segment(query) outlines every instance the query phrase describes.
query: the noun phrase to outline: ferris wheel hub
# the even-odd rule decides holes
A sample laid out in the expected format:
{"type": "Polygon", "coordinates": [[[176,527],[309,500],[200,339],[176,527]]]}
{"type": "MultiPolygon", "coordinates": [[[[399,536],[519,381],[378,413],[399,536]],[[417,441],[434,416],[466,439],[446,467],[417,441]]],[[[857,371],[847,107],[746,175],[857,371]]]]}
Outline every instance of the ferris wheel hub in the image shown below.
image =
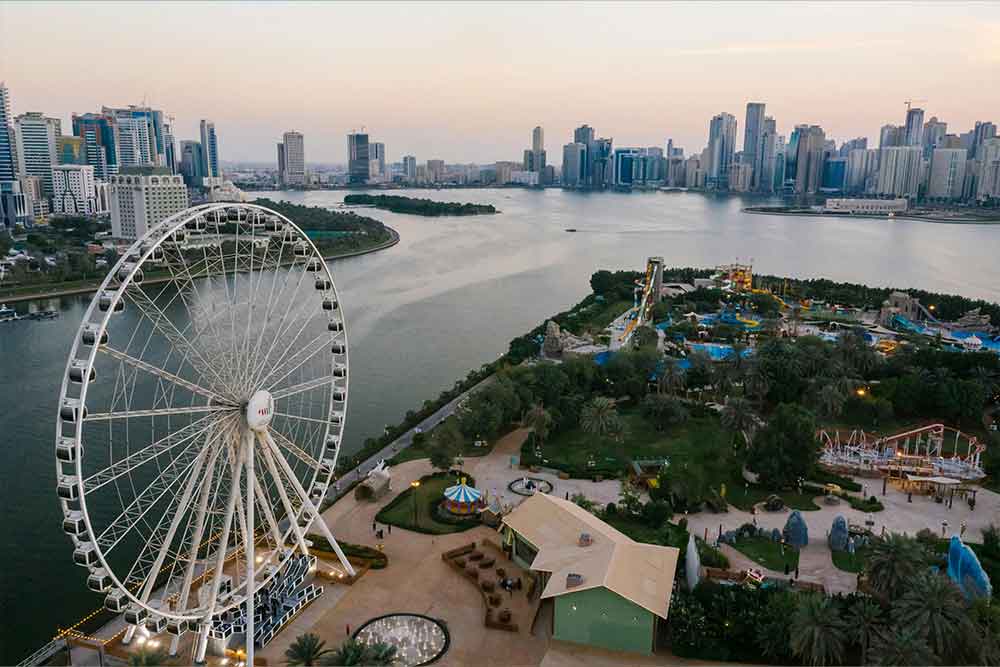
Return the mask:
{"type": "Polygon", "coordinates": [[[270,424],[274,413],[274,399],[270,392],[263,390],[258,390],[250,399],[247,404],[245,413],[247,425],[251,430],[258,431],[265,431],[270,424]]]}

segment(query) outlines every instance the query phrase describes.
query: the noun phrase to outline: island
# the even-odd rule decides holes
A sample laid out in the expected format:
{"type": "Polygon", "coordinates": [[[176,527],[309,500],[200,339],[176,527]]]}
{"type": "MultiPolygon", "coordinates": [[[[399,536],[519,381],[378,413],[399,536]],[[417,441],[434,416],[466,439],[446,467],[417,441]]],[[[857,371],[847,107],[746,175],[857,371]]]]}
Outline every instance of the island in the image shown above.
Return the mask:
{"type": "Polygon", "coordinates": [[[481,204],[450,202],[440,202],[426,199],[389,195],[349,194],[344,197],[344,204],[350,206],[369,206],[397,213],[404,213],[431,217],[446,216],[467,216],[500,213],[492,204],[481,204]]]}

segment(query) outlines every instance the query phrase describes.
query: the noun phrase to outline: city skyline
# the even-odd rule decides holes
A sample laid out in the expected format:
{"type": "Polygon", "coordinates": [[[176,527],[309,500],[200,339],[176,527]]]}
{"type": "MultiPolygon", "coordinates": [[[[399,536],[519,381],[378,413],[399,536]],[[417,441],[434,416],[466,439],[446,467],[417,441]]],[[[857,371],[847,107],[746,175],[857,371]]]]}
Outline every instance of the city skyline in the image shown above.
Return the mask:
{"type": "Polygon", "coordinates": [[[406,154],[457,162],[520,160],[526,128],[545,127],[549,156],[557,155],[575,127],[587,123],[621,146],[660,146],[669,137],[689,155],[706,146],[708,118],[725,111],[739,119],[737,148],[742,148],[745,103],[762,101],[786,138],[796,124],[816,124],[838,142],[865,135],[874,146],[882,124],[903,122],[907,98],[955,128],[967,128],[1000,108],[1000,89],[980,83],[995,77],[1000,64],[1000,8],[990,5],[783,5],[779,23],[766,5],[582,5],[567,13],[564,5],[485,6],[401,5],[387,13],[384,6],[155,4],[151,8],[122,5],[58,5],[0,4],[3,72],[13,95],[13,116],[36,110],[70,125],[71,114],[143,102],[174,117],[173,134],[178,140],[198,139],[200,119],[210,118],[220,129],[224,161],[275,162],[274,143],[291,124],[308,137],[310,163],[347,163],[346,133],[363,128],[386,144],[388,161],[397,162],[406,154]],[[72,50],[90,48],[90,27],[151,11],[158,17],[147,34],[118,38],[101,51],[113,66],[79,86],[65,62],[72,50]],[[31,66],[14,66],[16,54],[30,48],[31,29],[43,16],[53,38],[49,49],[32,51],[31,66]],[[341,30],[333,41],[319,37],[333,25],[368,21],[379,25],[378,38],[341,30]],[[518,29],[529,21],[545,27],[538,49],[521,53],[518,29]],[[131,54],[146,52],[149,40],[170,46],[155,67],[131,54]],[[252,51],[229,48],[250,29],[256,37],[252,51]],[[232,28],[203,41],[202,33],[224,19],[232,28]],[[605,44],[597,58],[579,34],[605,44]],[[823,26],[812,39],[802,40],[802,25],[823,26]],[[636,25],[663,26],[662,30],[634,31],[636,25]],[[629,49],[614,49],[617,40],[628,38],[629,49]],[[746,39],[747,34],[767,35],[766,39],[746,39]],[[198,41],[198,51],[182,48],[198,41]],[[590,34],[574,29],[591,25],[590,34]]]}

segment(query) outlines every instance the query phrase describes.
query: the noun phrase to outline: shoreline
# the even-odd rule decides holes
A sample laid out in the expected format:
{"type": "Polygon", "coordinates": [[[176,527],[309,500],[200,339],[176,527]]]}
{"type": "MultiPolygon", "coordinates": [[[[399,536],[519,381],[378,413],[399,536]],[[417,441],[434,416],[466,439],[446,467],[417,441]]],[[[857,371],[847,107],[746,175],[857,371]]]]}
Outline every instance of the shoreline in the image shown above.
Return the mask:
{"type": "Polygon", "coordinates": [[[800,211],[761,210],[754,207],[743,207],[740,212],[751,214],[814,217],[824,217],[838,219],[871,219],[888,221],[897,220],[902,220],[933,223],[939,224],[976,225],[1000,225],[1000,218],[992,219],[951,218],[935,217],[928,217],[912,215],[896,215],[892,216],[872,214],[841,214],[829,212],[800,211]]]}
{"type": "MultiPolygon", "coordinates": [[[[60,289],[56,284],[51,291],[39,292],[33,292],[21,295],[0,296],[0,303],[8,304],[93,293],[101,284],[103,278],[90,284],[77,287],[60,289]]],[[[377,252],[392,247],[399,243],[400,237],[398,233],[394,228],[384,225],[391,235],[390,239],[373,247],[322,257],[326,261],[349,258],[377,252]]],[[[167,277],[150,278],[142,283],[151,285],[170,281],[173,278],[167,277]]]]}

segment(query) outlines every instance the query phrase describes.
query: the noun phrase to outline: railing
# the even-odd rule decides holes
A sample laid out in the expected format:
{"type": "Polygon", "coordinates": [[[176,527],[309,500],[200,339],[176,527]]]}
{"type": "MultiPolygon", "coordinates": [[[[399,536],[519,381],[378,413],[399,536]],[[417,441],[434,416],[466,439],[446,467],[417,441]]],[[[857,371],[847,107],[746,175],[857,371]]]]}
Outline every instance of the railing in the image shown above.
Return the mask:
{"type": "Polygon", "coordinates": [[[68,647],[65,638],[60,638],[51,641],[20,662],[18,663],[18,667],[32,667],[43,664],[58,652],[68,647]]]}

